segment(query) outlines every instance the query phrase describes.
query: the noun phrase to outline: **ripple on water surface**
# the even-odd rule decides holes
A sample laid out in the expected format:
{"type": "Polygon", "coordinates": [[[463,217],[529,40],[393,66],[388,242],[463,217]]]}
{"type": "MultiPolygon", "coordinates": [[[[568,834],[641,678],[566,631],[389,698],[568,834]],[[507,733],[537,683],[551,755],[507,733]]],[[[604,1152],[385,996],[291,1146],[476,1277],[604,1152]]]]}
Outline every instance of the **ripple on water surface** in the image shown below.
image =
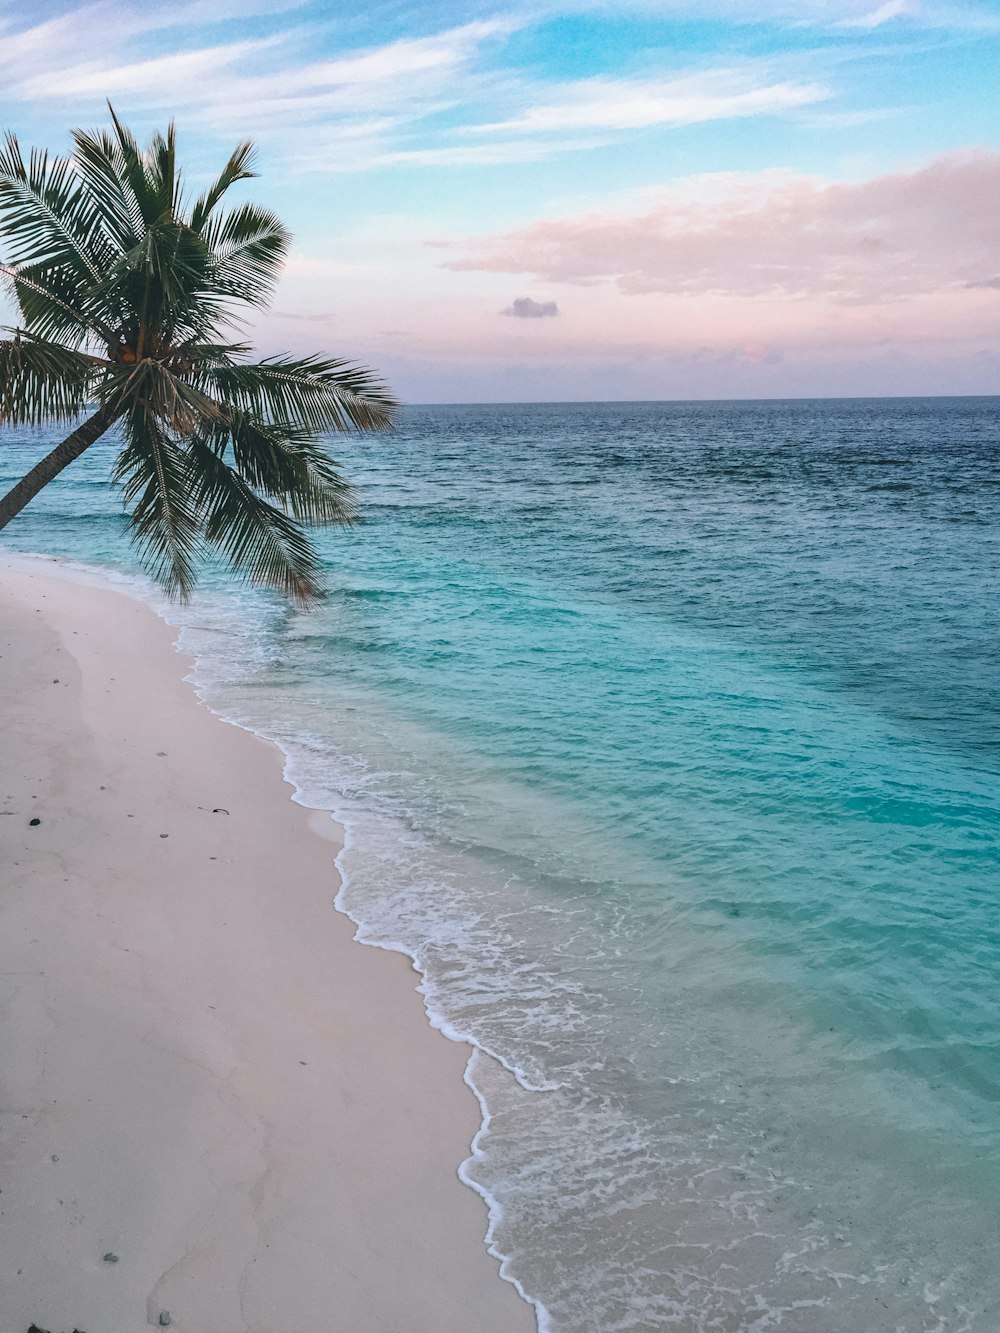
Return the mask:
{"type": "MultiPolygon", "coordinates": [[[[338,446],[366,506],[361,528],[329,539],[331,600],[309,617],[217,582],[177,619],[199,657],[198,682],[213,708],[283,743],[302,801],[336,812],[350,827],[342,901],[367,939],[413,954],[433,1019],[482,1048],[468,1072],[490,1116],[464,1173],[493,1203],[493,1242],[558,1333],[657,1329],[993,1333],[1000,1324],[1000,1285],[986,1238],[996,1235],[1000,1156],[998,1113],[998,697],[996,603],[1000,540],[997,404],[994,400],[415,408],[392,440],[338,446]]],[[[4,532],[5,544],[129,568],[97,454],[4,532]]],[[[40,441],[25,432],[0,452],[12,476],[40,441]]]]}

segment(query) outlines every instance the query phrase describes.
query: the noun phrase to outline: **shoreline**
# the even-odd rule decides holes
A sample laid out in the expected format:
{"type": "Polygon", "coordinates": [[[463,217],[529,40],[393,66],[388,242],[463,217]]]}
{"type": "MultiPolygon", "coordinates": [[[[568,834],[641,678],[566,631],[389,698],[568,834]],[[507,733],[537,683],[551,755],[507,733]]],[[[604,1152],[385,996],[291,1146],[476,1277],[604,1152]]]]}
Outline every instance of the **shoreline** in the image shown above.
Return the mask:
{"type": "Polygon", "coordinates": [[[464,1075],[470,1053],[428,1025],[409,957],[355,946],[351,921],[332,907],[338,888],[333,819],[295,804],[275,780],[278,747],[214,715],[186,681],[173,630],[135,595],[75,579],[56,562],[16,559],[0,564],[0,673],[5,678],[0,840],[11,876],[0,892],[0,977],[7,1016],[0,1042],[5,1075],[0,1136],[6,1176],[0,1207],[0,1302],[13,1326],[125,1333],[168,1312],[173,1327],[222,1333],[318,1326],[353,1333],[384,1328],[416,1333],[530,1333],[535,1316],[485,1246],[486,1205],[458,1175],[483,1122],[464,1075]]]}

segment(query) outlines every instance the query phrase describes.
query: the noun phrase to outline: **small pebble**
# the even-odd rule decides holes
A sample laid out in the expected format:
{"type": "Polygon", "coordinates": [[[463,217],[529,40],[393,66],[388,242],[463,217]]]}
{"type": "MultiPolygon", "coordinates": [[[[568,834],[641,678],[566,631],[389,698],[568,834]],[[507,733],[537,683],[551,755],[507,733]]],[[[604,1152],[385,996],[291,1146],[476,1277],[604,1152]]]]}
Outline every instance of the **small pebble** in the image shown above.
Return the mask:
{"type": "Polygon", "coordinates": [[[171,1317],[168,1311],[165,1310],[160,1312],[159,1317],[159,1326],[169,1326],[171,1323],[171,1317]]]}
{"type": "Polygon", "coordinates": [[[32,827],[40,825],[41,821],[39,817],[33,817],[29,822],[29,826],[33,826],[32,827]]]}
{"type": "Polygon", "coordinates": [[[103,1257],[104,1262],[111,1264],[119,1263],[119,1257],[112,1252],[106,1252],[103,1257]]]}
{"type": "Polygon", "coordinates": [[[58,1155],[56,1154],[52,1154],[50,1159],[54,1162],[58,1162],[60,1159],[58,1155]]]}

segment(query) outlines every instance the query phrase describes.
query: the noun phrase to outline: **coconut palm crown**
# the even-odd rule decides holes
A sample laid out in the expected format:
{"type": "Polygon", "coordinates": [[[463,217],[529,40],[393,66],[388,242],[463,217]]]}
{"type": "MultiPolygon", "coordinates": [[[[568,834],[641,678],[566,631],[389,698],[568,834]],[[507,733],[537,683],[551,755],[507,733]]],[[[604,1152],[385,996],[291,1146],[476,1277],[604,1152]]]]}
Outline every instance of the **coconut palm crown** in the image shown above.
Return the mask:
{"type": "Polygon", "coordinates": [[[304,601],[320,597],[319,562],[302,524],[347,523],[356,513],[352,493],[322,445],[329,432],[382,430],[391,424],[396,402],[374,372],[325,356],[250,358],[251,348],[238,341],[236,306],[266,306],[288,248],[290,236],[275,214],[250,202],[223,212],[219,206],[232,185],[252,176],[253,145],[241,142],[212,185],[188,208],[176,159],[174,126],[142,148],[112,110],[112,132],[74,132],[70,159],[32,150],[27,163],[13,135],[0,150],[0,236],[6,244],[0,276],[15,299],[21,322],[0,341],[0,423],[75,425],[70,434],[0,500],[0,529],[42,488],[114,425],[123,441],[112,471],[130,511],[129,529],[151,571],[175,596],[188,597],[200,559],[214,549],[240,575],[304,601]]]}

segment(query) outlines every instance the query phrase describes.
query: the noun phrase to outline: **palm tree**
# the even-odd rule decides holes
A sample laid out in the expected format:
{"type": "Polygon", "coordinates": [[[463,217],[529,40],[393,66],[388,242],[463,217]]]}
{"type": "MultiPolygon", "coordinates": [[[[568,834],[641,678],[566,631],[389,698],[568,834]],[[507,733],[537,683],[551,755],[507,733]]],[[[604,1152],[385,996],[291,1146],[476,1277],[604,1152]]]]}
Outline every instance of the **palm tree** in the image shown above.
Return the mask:
{"type": "Polygon", "coordinates": [[[0,501],[1,529],[48,483],[114,425],[123,441],[112,472],[130,512],[130,534],[154,574],[172,594],[185,599],[193,588],[198,560],[213,549],[249,581],[278,589],[303,602],[321,596],[318,558],[301,525],[345,523],[356,515],[353,494],[322,446],[328,432],[381,430],[390,426],[397,403],[372,371],[326,357],[248,359],[252,349],[234,338],[236,304],[266,305],[291,239],[275,214],[249,202],[223,213],[218,205],[232,185],[252,176],[253,145],[240,143],[216,180],[187,210],[172,125],[143,150],[111,109],[113,132],[75,132],[72,158],[52,158],[32,150],[27,164],[13,135],[0,150],[0,231],[9,249],[0,274],[15,299],[21,322],[0,345],[0,424],[62,423],[76,427],[0,501]]]}

